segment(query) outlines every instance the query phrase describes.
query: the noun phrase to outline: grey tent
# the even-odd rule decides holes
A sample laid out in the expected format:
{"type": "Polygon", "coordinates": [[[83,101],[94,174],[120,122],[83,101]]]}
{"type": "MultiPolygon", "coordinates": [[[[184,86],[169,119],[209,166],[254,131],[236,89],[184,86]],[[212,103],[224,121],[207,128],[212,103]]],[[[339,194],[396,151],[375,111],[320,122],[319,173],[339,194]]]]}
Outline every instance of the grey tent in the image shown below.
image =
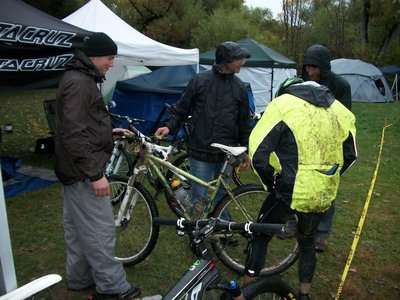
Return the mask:
{"type": "MultiPolygon", "coordinates": [[[[253,92],[256,109],[256,113],[263,112],[279,86],[279,84],[287,78],[296,74],[296,63],[280,53],[250,38],[247,38],[236,42],[242,47],[247,48],[252,54],[251,58],[248,59],[238,75],[244,82],[250,83],[253,92]]],[[[214,64],[215,58],[215,48],[206,52],[200,54],[200,65],[209,68],[214,64]]]]}
{"type": "Polygon", "coordinates": [[[351,87],[352,101],[361,102],[384,102],[393,101],[393,96],[389,86],[381,71],[378,68],[371,64],[357,59],[351,59],[339,58],[331,61],[331,68],[333,72],[339,75],[348,81],[351,87]]]}

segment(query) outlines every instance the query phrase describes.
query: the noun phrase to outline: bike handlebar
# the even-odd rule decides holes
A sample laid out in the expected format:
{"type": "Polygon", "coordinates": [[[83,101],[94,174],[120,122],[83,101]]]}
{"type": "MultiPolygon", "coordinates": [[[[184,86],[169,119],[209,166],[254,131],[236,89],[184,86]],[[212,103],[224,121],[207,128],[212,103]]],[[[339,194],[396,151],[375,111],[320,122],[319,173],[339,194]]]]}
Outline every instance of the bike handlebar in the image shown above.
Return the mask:
{"type": "Polygon", "coordinates": [[[121,119],[123,119],[127,121],[131,124],[135,124],[143,123],[147,122],[143,119],[132,118],[128,116],[124,116],[117,114],[109,112],[110,116],[118,120],[121,119]]]}
{"type": "Polygon", "coordinates": [[[211,227],[215,231],[240,231],[250,233],[279,234],[284,232],[284,224],[260,223],[249,222],[245,223],[239,223],[231,222],[213,218],[202,220],[187,220],[183,218],[179,219],[166,217],[155,217],[153,220],[153,224],[158,225],[176,226],[183,231],[188,231],[195,228],[203,228],[207,226],[211,227]]]}

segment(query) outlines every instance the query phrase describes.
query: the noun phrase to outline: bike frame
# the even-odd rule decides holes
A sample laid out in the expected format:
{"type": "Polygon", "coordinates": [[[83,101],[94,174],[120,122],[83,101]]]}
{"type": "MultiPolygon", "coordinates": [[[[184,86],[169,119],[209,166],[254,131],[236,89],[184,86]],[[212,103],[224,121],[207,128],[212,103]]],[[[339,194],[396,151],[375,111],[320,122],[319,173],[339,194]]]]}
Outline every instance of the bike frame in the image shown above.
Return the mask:
{"type": "MultiPolygon", "coordinates": [[[[135,166],[133,176],[131,176],[128,182],[128,188],[133,186],[135,181],[143,182],[144,176],[140,177],[140,174],[145,174],[150,167],[153,175],[157,174],[155,177],[159,179],[164,190],[166,190],[173,197],[173,192],[161,169],[171,170],[172,172],[185,180],[190,180],[198,184],[203,186],[212,191],[209,200],[212,202],[215,198],[221,184],[231,199],[234,201],[248,221],[252,220],[251,216],[243,206],[235,197],[229,184],[223,179],[229,176],[225,172],[230,159],[233,155],[227,152],[227,157],[221,170],[220,174],[217,178],[207,182],[173,165],[169,160],[170,153],[172,152],[173,147],[171,146],[166,147],[149,142],[142,138],[141,142],[144,149],[142,156],[142,162],[139,166],[135,166]]],[[[184,218],[191,218],[182,205],[181,208],[184,212],[184,218]]],[[[125,198],[129,197],[129,189],[125,196],[123,202],[125,202],[125,198]]],[[[122,204],[121,206],[123,212],[126,206],[122,207],[122,204]]],[[[127,200],[125,204],[130,203],[131,202],[127,200]]],[[[209,208],[205,210],[207,214],[209,208]]]]}

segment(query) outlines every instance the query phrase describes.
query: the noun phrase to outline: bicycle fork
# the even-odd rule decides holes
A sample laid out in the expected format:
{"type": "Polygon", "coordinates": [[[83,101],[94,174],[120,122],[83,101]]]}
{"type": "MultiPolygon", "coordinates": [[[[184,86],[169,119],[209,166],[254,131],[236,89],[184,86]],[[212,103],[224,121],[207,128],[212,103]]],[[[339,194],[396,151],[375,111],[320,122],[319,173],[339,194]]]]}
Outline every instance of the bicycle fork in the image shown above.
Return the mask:
{"type": "Polygon", "coordinates": [[[135,168],[135,173],[129,179],[127,185],[127,189],[126,189],[124,197],[122,201],[116,218],[115,219],[115,226],[117,227],[121,227],[125,225],[130,221],[131,217],[131,213],[135,206],[139,198],[139,194],[137,191],[135,192],[134,184],[136,179],[136,175],[141,171],[135,168]]]}

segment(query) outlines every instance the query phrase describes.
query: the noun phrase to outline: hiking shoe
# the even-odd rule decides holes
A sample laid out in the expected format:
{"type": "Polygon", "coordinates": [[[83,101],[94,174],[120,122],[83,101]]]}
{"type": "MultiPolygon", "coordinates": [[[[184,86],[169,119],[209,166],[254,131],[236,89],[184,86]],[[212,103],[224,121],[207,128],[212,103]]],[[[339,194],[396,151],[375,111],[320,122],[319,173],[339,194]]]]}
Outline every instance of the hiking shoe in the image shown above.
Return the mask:
{"type": "Polygon", "coordinates": [[[139,295],[141,291],[140,289],[133,286],[131,286],[131,288],[127,291],[123,293],[117,294],[105,294],[99,293],[97,292],[90,296],[89,296],[88,300],[100,300],[117,299],[122,300],[129,299],[133,299],[139,295]]]}
{"type": "Polygon", "coordinates": [[[316,251],[321,252],[325,251],[328,246],[328,242],[327,239],[319,236],[317,236],[315,242],[315,249],[316,251]]]}
{"type": "Polygon", "coordinates": [[[194,204],[191,216],[191,220],[198,220],[202,217],[206,207],[206,203],[204,200],[200,199],[198,199],[198,201],[194,204]]]}

